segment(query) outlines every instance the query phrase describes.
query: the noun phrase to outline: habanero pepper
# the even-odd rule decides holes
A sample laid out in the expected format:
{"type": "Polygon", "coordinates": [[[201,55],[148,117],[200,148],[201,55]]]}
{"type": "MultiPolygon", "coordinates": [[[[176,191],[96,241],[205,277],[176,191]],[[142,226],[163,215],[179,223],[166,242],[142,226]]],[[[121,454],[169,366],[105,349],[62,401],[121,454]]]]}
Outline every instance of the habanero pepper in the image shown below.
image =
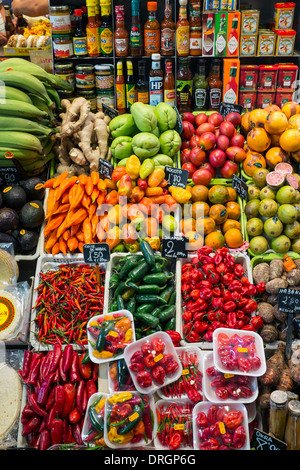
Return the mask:
{"type": "Polygon", "coordinates": [[[252,299],[248,299],[248,300],[243,310],[245,314],[250,314],[254,312],[256,310],[257,306],[257,302],[252,299]]]}
{"type": "Polygon", "coordinates": [[[258,329],[262,328],[262,327],[264,323],[263,324],[263,319],[259,316],[255,316],[251,318],[250,322],[252,326],[256,329],[258,329]]]}
{"type": "Polygon", "coordinates": [[[259,282],[256,286],[257,293],[260,294],[265,292],[265,283],[261,282],[259,282]]]}
{"type": "Polygon", "coordinates": [[[234,301],[228,301],[224,303],[223,307],[222,307],[224,312],[228,313],[233,312],[236,310],[236,305],[234,301]]]}
{"type": "Polygon", "coordinates": [[[243,266],[240,264],[236,264],[234,268],[234,271],[233,271],[236,276],[240,278],[245,274],[245,270],[243,266]]]}
{"type": "Polygon", "coordinates": [[[79,356],[78,361],[78,365],[79,371],[81,378],[87,380],[91,378],[92,374],[93,364],[92,366],[92,361],[89,360],[86,364],[84,361],[87,355],[88,357],[88,352],[85,352],[79,356]]]}
{"type": "Polygon", "coordinates": [[[233,273],[228,272],[222,276],[221,277],[221,281],[224,285],[228,286],[234,281],[235,277],[233,273]]]}

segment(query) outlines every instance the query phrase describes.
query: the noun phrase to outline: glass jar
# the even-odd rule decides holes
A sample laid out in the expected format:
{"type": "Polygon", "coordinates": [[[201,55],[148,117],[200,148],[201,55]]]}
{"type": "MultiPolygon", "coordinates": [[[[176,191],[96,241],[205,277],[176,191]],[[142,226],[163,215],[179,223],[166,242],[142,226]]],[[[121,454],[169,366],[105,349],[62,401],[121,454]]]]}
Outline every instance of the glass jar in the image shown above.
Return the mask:
{"type": "Polygon", "coordinates": [[[271,393],[270,398],[270,407],[269,430],[269,434],[280,440],[284,440],[285,427],[286,423],[287,411],[288,397],[285,391],[276,390],[271,393]]]}
{"type": "Polygon", "coordinates": [[[76,87],[77,89],[86,90],[90,90],[94,88],[95,88],[95,77],[94,66],[90,64],[84,64],[82,65],[77,65],[75,71],[75,75],[76,87]]]}
{"type": "Polygon", "coordinates": [[[75,88],[75,74],[74,67],[72,62],[65,62],[61,63],[56,63],[55,66],[54,72],[57,76],[66,81],[75,88]]]}
{"type": "Polygon", "coordinates": [[[57,58],[68,58],[73,56],[73,44],[71,35],[53,35],[52,41],[53,43],[53,49],[54,57],[57,58]]]}
{"type": "Polygon", "coordinates": [[[68,6],[51,6],[50,9],[50,15],[49,15],[52,33],[53,34],[71,34],[72,30],[71,23],[71,18],[70,11],[68,6]]]}
{"type": "Polygon", "coordinates": [[[102,111],[102,105],[104,104],[113,107],[115,107],[115,100],[114,91],[112,90],[103,90],[101,91],[97,91],[97,111],[102,111]]]}
{"type": "Polygon", "coordinates": [[[95,65],[95,79],[96,87],[97,91],[112,90],[113,90],[114,86],[114,76],[113,65],[108,64],[104,64],[102,65],[95,65]]]}
{"type": "Polygon", "coordinates": [[[90,101],[91,106],[90,108],[91,112],[97,113],[97,101],[96,90],[97,89],[93,88],[89,90],[87,90],[79,89],[77,92],[78,96],[84,97],[86,100],[90,101]]]}
{"type": "Polygon", "coordinates": [[[284,437],[284,441],[287,445],[287,450],[300,450],[300,402],[296,400],[292,400],[288,403],[287,412],[288,412],[284,437]]]}

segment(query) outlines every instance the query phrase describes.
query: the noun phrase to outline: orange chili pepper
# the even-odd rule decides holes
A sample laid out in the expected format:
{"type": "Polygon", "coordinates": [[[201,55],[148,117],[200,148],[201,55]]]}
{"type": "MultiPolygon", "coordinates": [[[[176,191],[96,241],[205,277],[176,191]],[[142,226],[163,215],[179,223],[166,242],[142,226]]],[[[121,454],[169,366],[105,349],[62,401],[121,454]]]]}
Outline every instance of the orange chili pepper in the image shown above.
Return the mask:
{"type": "Polygon", "coordinates": [[[97,187],[93,189],[91,196],[92,203],[94,203],[97,199],[98,196],[100,192],[98,188],[97,187]]]}
{"type": "Polygon", "coordinates": [[[77,233],[81,226],[81,223],[74,225],[71,226],[70,231],[71,236],[73,236],[77,233]]]}
{"type": "Polygon", "coordinates": [[[65,191],[64,192],[61,198],[61,203],[63,204],[71,202],[69,200],[69,198],[70,190],[68,189],[65,191]]]}
{"type": "Polygon", "coordinates": [[[65,256],[67,253],[67,244],[65,240],[61,237],[59,239],[59,248],[60,252],[62,252],[65,256]]]}
{"type": "MultiPolygon", "coordinates": [[[[106,188],[113,189],[115,189],[116,191],[117,187],[116,182],[110,179],[105,179],[104,181],[106,188]]],[[[99,187],[98,189],[100,189],[99,187]]]]}
{"type": "Polygon", "coordinates": [[[83,174],[79,175],[78,178],[79,184],[83,185],[84,187],[87,181],[87,175],[83,174]]]}
{"type": "Polygon", "coordinates": [[[67,239],[70,238],[71,234],[70,236],[70,230],[65,230],[62,236],[65,241],[69,240],[67,239]]]}
{"type": "Polygon", "coordinates": [[[72,176],[62,181],[60,185],[59,186],[58,194],[56,195],[56,199],[59,200],[62,196],[65,191],[70,188],[76,183],[78,179],[77,176],[72,176]]]}
{"type": "Polygon", "coordinates": [[[96,214],[95,213],[91,219],[92,235],[93,239],[95,239],[97,231],[97,227],[99,222],[99,216],[96,214]]]}
{"type": "Polygon", "coordinates": [[[59,186],[62,182],[68,178],[69,174],[67,171],[65,171],[63,172],[55,178],[55,181],[53,183],[53,188],[55,188],[59,186]]]}
{"type": "Polygon", "coordinates": [[[60,251],[60,246],[58,241],[57,241],[52,248],[51,253],[53,255],[55,255],[59,253],[60,251]]]}
{"type": "Polygon", "coordinates": [[[145,191],[145,196],[148,197],[155,196],[159,196],[163,194],[163,188],[159,186],[155,187],[147,187],[145,191]]]}
{"type": "Polygon", "coordinates": [[[70,208],[70,204],[68,203],[64,204],[61,204],[55,212],[53,212],[53,215],[55,215],[63,213],[68,212],[70,208]]]}
{"type": "Polygon", "coordinates": [[[88,195],[91,196],[92,192],[93,192],[94,186],[92,182],[92,180],[90,176],[88,176],[87,179],[85,186],[85,190],[88,195]]]}
{"type": "Polygon", "coordinates": [[[106,204],[114,205],[118,204],[119,199],[119,195],[117,191],[113,189],[106,195],[104,200],[106,204]]]}
{"type": "Polygon", "coordinates": [[[90,220],[96,212],[98,206],[97,203],[92,203],[94,204],[91,204],[88,210],[88,216],[90,220]]]}
{"type": "Polygon", "coordinates": [[[98,183],[99,179],[99,173],[97,171],[92,171],[90,174],[92,183],[95,187],[98,183]]]}
{"type": "Polygon", "coordinates": [[[92,228],[91,223],[89,218],[88,217],[84,219],[82,223],[82,228],[84,236],[84,243],[92,243],[92,228]]]}
{"type": "Polygon", "coordinates": [[[82,207],[81,207],[74,212],[70,211],[68,215],[70,214],[70,216],[65,227],[68,228],[72,225],[76,225],[84,221],[88,214],[86,209],[82,207]]]}
{"type": "Polygon", "coordinates": [[[84,242],[84,235],[82,230],[81,229],[77,231],[75,235],[79,242],[84,242]]]}
{"type": "Polygon", "coordinates": [[[61,225],[64,220],[66,216],[66,213],[62,213],[51,217],[45,227],[44,232],[45,236],[46,236],[53,230],[57,228],[61,225]]]}
{"type": "Polygon", "coordinates": [[[57,229],[56,229],[52,231],[49,236],[45,242],[45,250],[48,254],[49,253],[56,242],[58,238],[57,235],[57,229]]]}
{"type": "Polygon", "coordinates": [[[84,186],[80,184],[74,184],[70,191],[70,209],[72,210],[78,207],[81,202],[83,197],[85,193],[84,186]]]}
{"type": "Polygon", "coordinates": [[[67,242],[67,246],[70,251],[73,252],[78,248],[78,241],[76,237],[75,236],[73,237],[68,238],[67,242]]]}

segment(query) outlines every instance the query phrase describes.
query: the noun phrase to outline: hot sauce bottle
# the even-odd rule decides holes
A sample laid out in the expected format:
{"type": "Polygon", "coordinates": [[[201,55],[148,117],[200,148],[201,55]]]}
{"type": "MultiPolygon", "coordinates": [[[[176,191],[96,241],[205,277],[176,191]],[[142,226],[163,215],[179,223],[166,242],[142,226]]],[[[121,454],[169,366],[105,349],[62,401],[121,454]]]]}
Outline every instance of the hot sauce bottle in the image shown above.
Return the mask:
{"type": "Polygon", "coordinates": [[[189,47],[190,51],[190,55],[197,56],[202,55],[202,29],[201,8],[200,1],[190,1],[189,8],[190,35],[190,43],[189,47]]]}
{"type": "Polygon", "coordinates": [[[125,27],[125,10],[124,5],[119,5],[115,7],[116,22],[114,36],[115,53],[117,57],[121,57],[128,56],[129,52],[129,35],[127,30],[125,27]]]}
{"type": "Polygon", "coordinates": [[[123,73],[123,62],[118,60],[117,65],[117,73],[115,85],[116,87],[116,107],[120,114],[124,114],[126,111],[126,94],[125,79],[123,73]]]}
{"type": "Polygon", "coordinates": [[[160,24],[156,17],[157,6],[157,2],[151,1],[147,3],[148,15],[148,19],[144,26],[144,50],[146,56],[150,56],[155,53],[160,53],[160,24]]]}
{"type": "Polygon", "coordinates": [[[170,60],[166,60],[165,71],[164,81],[163,85],[164,93],[164,102],[168,104],[173,107],[175,107],[176,103],[176,98],[175,100],[176,95],[175,90],[175,78],[172,69],[172,61],[170,60]]]}
{"type": "Polygon", "coordinates": [[[238,27],[238,17],[236,16],[235,15],[232,21],[232,29],[229,35],[227,44],[228,56],[231,56],[236,55],[239,44],[239,37],[237,29],[238,27]]]}
{"type": "Polygon", "coordinates": [[[212,65],[211,73],[208,78],[209,94],[209,110],[218,110],[220,106],[222,93],[222,87],[223,83],[220,77],[220,59],[214,59],[212,65]]]}
{"type": "Polygon", "coordinates": [[[111,5],[110,0],[100,0],[101,13],[102,23],[100,27],[100,45],[101,55],[106,56],[111,56],[113,52],[113,35],[112,26],[111,9],[111,5]]]}
{"type": "Polygon", "coordinates": [[[177,56],[188,56],[189,54],[190,28],[190,24],[187,18],[187,0],[179,0],[180,5],[179,10],[179,18],[177,22],[176,29],[176,40],[177,56]]]}
{"type": "Polygon", "coordinates": [[[136,90],[135,79],[133,73],[133,64],[131,60],[127,60],[126,64],[127,66],[126,90],[126,111],[129,112],[132,105],[136,100],[136,90]]]}
{"type": "Polygon", "coordinates": [[[88,6],[88,23],[86,27],[87,42],[88,56],[91,57],[95,57],[99,56],[100,52],[99,30],[98,25],[96,21],[95,11],[95,7],[93,6],[88,6]]]}
{"type": "Polygon", "coordinates": [[[155,106],[159,103],[163,101],[163,72],[161,69],[161,58],[160,54],[152,54],[152,64],[151,69],[149,73],[149,81],[150,103],[148,104],[155,106]]]}
{"type": "Polygon", "coordinates": [[[143,45],[140,14],[140,9],[139,0],[132,0],[131,7],[132,13],[132,17],[130,33],[130,55],[134,57],[142,56],[143,52],[143,45]]]}
{"type": "Polygon", "coordinates": [[[145,104],[149,104],[149,91],[148,82],[146,78],[146,72],[145,67],[146,65],[145,60],[139,60],[138,63],[138,79],[136,84],[137,96],[137,101],[145,104]]]}
{"type": "Polygon", "coordinates": [[[179,65],[177,73],[176,89],[177,95],[177,108],[180,113],[189,112],[193,112],[192,105],[193,79],[193,74],[190,68],[190,59],[185,57],[183,58],[179,58],[179,65]]]}
{"type": "Polygon", "coordinates": [[[172,19],[172,9],[169,0],[166,0],[165,4],[164,17],[163,21],[161,23],[161,55],[166,56],[175,55],[175,31],[176,27],[175,23],[172,19]]]}
{"type": "Polygon", "coordinates": [[[76,25],[74,34],[73,39],[73,48],[75,56],[80,56],[82,57],[87,56],[87,43],[86,32],[83,28],[82,19],[82,10],[80,9],[75,9],[74,12],[76,25]]]}

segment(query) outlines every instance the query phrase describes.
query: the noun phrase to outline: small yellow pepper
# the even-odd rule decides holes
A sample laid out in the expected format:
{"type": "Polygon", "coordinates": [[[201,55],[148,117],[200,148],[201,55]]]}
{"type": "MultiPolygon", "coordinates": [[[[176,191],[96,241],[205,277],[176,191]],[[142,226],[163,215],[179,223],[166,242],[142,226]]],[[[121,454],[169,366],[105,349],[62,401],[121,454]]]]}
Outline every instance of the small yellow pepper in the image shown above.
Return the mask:
{"type": "Polygon", "coordinates": [[[152,249],[158,251],[160,249],[161,241],[159,236],[154,236],[152,237],[146,237],[145,239],[150,245],[152,249]]]}
{"type": "Polygon", "coordinates": [[[131,340],[133,331],[130,327],[126,332],[125,335],[125,342],[127,342],[131,340]]]}
{"type": "Polygon", "coordinates": [[[131,155],[128,159],[125,167],[127,175],[129,175],[130,176],[132,180],[134,180],[138,179],[139,175],[139,171],[140,169],[141,163],[139,159],[136,155],[131,155]]]}
{"type": "Polygon", "coordinates": [[[95,407],[96,411],[99,413],[104,406],[105,404],[106,398],[105,398],[101,400],[100,400],[95,407]]]}
{"type": "Polygon", "coordinates": [[[127,433],[123,435],[119,435],[117,432],[117,431],[116,427],[111,427],[110,431],[108,433],[108,437],[111,442],[121,443],[123,444],[131,441],[134,436],[134,434],[133,430],[132,430],[127,433]]]}
{"type": "Polygon", "coordinates": [[[94,352],[93,350],[93,354],[96,358],[101,359],[108,359],[112,357],[113,357],[113,353],[108,351],[104,351],[100,352],[95,350],[94,352]]]}
{"type": "Polygon", "coordinates": [[[191,192],[188,190],[183,188],[170,186],[169,189],[169,191],[177,203],[183,204],[188,203],[191,198],[191,192]]]}
{"type": "Polygon", "coordinates": [[[145,191],[145,196],[148,197],[155,196],[159,196],[163,194],[163,188],[159,186],[155,187],[147,187],[145,191]]]}
{"type": "Polygon", "coordinates": [[[93,326],[98,327],[99,325],[100,324],[96,321],[92,321],[94,322],[90,322],[89,325],[89,326],[93,326]]]}
{"type": "Polygon", "coordinates": [[[123,392],[119,394],[117,394],[112,396],[107,399],[109,403],[114,404],[121,402],[119,403],[121,403],[125,401],[130,400],[132,397],[132,393],[128,392],[123,392]]]}
{"type": "Polygon", "coordinates": [[[165,177],[165,171],[161,168],[155,168],[152,172],[148,177],[148,187],[154,188],[160,185],[164,179],[165,177]]]}

